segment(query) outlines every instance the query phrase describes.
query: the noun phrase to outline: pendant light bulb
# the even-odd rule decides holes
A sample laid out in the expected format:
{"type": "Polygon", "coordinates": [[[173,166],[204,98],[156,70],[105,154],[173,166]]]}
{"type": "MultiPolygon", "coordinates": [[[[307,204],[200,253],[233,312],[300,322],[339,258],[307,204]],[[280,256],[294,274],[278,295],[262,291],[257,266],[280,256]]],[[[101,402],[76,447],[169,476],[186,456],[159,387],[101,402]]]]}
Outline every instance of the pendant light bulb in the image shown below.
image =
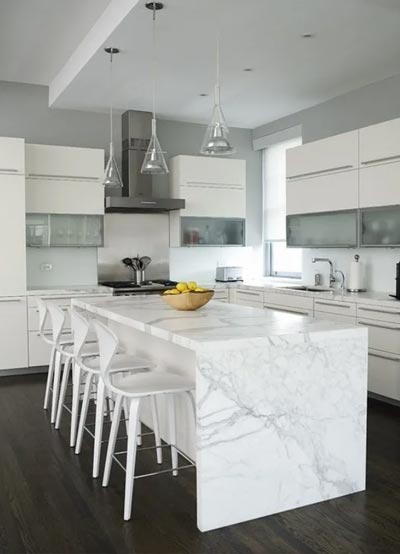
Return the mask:
{"type": "Polygon", "coordinates": [[[148,174],[152,174],[156,175],[169,173],[168,167],[164,155],[165,153],[162,149],[157,136],[156,121],[156,66],[157,62],[156,57],[156,11],[163,9],[163,4],[159,2],[147,2],[146,7],[152,11],[153,15],[153,79],[152,110],[152,134],[144,159],[141,169],[141,173],[148,174]]]}
{"type": "Polygon", "coordinates": [[[114,155],[113,140],[113,86],[112,71],[113,55],[119,53],[119,49],[111,47],[105,49],[106,53],[110,55],[110,139],[109,158],[105,169],[103,181],[103,185],[108,188],[122,188],[122,181],[114,155]]]}
{"type": "Polygon", "coordinates": [[[214,96],[214,105],[211,119],[209,124],[207,127],[203,141],[201,146],[200,153],[204,155],[215,156],[225,156],[233,154],[235,151],[229,141],[229,130],[221,106],[220,81],[220,59],[219,36],[217,36],[216,61],[216,80],[214,96]]]}

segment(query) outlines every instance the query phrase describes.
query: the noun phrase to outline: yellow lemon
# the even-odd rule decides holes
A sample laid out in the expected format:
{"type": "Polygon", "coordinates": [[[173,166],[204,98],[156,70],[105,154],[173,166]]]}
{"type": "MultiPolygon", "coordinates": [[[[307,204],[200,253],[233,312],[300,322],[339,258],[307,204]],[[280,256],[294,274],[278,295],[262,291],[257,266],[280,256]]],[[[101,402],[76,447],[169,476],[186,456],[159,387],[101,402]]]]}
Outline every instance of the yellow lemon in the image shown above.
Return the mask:
{"type": "Polygon", "coordinates": [[[197,289],[198,287],[197,283],[195,281],[191,281],[187,283],[187,286],[189,290],[193,291],[197,289]]]}
{"type": "Polygon", "coordinates": [[[183,294],[192,292],[188,289],[185,290],[183,290],[182,293],[183,294]]]}
{"type": "Polygon", "coordinates": [[[170,292],[170,294],[175,295],[180,294],[180,291],[176,289],[172,289],[170,292]]]}
{"type": "Polygon", "coordinates": [[[170,290],[167,290],[163,292],[163,295],[170,295],[171,294],[170,290]]]}
{"type": "Polygon", "coordinates": [[[180,292],[181,292],[185,291],[188,287],[186,282],[181,282],[176,285],[176,289],[180,292]]]}
{"type": "Polygon", "coordinates": [[[199,287],[198,286],[195,290],[195,292],[205,292],[205,290],[203,288],[199,287]]]}

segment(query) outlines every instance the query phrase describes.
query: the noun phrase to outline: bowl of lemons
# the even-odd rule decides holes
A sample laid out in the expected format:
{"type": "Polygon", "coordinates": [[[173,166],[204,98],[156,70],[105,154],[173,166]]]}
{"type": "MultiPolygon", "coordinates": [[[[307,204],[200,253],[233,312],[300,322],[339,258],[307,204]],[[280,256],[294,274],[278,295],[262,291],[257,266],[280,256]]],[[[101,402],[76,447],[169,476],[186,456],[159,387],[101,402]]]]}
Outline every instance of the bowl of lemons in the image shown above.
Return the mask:
{"type": "Polygon", "coordinates": [[[214,290],[209,290],[199,286],[195,281],[190,281],[188,282],[179,282],[176,286],[176,288],[164,291],[161,296],[166,303],[176,310],[187,311],[191,311],[199,309],[210,301],[214,294],[214,290]]]}

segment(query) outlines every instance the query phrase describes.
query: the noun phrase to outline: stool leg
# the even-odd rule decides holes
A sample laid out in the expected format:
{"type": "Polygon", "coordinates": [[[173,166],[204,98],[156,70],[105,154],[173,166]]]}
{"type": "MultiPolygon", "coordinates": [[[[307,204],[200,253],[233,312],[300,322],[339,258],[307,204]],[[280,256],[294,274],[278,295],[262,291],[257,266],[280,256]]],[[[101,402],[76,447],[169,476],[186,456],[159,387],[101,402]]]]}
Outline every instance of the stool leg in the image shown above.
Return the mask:
{"type": "Polygon", "coordinates": [[[151,408],[152,413],[153,427],[155,438],[155,445],[159,448],[156,448],[157,463],[162,465],[162,452],[159,425],[158,410],[157,405],[156,398],[153,394],[150,398],[151,408]]]}
{"type": "Polygon", "coordinates": [[[113,418],[111,426],[107,450],[102,486],[104,487],[108,486],[110,475],[112,463],[112,457],[115,450],[115,444],[118,433],[119,427],[122,408],[123,398],[121,395],[118,395],[115,402],[114,409],[113,418]]]}
{"type": "Polygon", "coordinates": [[[53,383],[52,403],[51,412],[51,423],[55,422],[58,398],[60,382],[61,370],[62,357],[60,352],[56,351],[55,358],[55,363],[53,383]]]}
{"type": "Polygon", "coordinates": [[[76,442],[75,453],[79,454],[81,450],[84,428],[86,422],[88,409],[91,393],[91,387],[93,378],[93,374],[87,372],[87,375],[82,405],[79,423],[78,433],[76,442]]]}
{"type": "Polygon", "coordinates": [[[55,425],[55,429],[59,429],[63,410],[63,405],[65,401],[66,392],[69,378],[72,360],[72,356],[67,356],[64,363],[63,374],[59,396],[57,413],[55,425]]]}
{"type": "Polygon", "coordinates": [[[103,431],[104,417],[105,391],[104,383],[101,377],[99,375],[97,386],[96,404],[95,427],[95,431],[93,461],[93,469],[92,474],[93,478],[97,478],[99,474],[99,470],[101,450],[101,444],[103,431]]]}
{"type": "Polygon", "coordinates": [[[176,443],[176,428],[175,405],[175,401],[174,394],[167,394],[168,409],[169,429],[169,440],[171,447],[171,453],[172,469],[174,470],[172,473],[173,476],[177,476],[178,472],[176,468],[178,467],[178,453],[175,447],[176,443]]]}
{"type": "Polygon", "coordinates": [[[80,394],[81,376],[82,370],[78,364],[74,364],[73,370],[72,371],[73,375],[72,398],[71,420],[70,439],[70,447],[74,447],[76,442],[77,427],[79,412],[79,402],[80,394]]]}
{"type": "Polygon", "coordinates": [[[48,407],[49,398],[50,394],[50,390],[52,383],[54,371],[55,355],[56,351],[54,347],[52,347],[50,357],[48,375],[46,385],[45,395],[43,408],[46,410],[48,407]]]}
{"type": "Polygon", "coordinates": [[[129,409],[129,428],[128,435],[127,454],[126,473],[125,488],[124,511],[124,520],[126,521],[131,518],[134,482],[137,440],[138,417],[140,404],[140,399],[131,399],[129,409]]]}

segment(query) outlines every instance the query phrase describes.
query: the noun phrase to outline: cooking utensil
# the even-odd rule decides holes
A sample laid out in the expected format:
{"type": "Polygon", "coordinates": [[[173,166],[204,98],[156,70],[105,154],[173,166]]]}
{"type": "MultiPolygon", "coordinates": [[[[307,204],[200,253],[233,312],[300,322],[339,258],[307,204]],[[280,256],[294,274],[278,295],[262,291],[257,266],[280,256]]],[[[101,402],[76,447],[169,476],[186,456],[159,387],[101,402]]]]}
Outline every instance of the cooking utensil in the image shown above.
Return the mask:
{"type": "Polygon", "coordinates": [[[141,269],[140,265],[140,261],[139,254],[137,257],[133,257],[132,260],[132,265],[135,271],[139,271],[141,269]]]}
{"type": "Polygon", "coordinates": [[[141,265],[141,269],[144,270],[146,269],[151,262],[153,260],[148,256],[144,256],[140,258],[141,265]]]}
{"type": "Polygon", "coordinates": [[[132,263],[132,258],[127,258],[129,257],[122,259],[122,263],[132,271],[132,279],[135,280],[135,270],[132,263]]]}

